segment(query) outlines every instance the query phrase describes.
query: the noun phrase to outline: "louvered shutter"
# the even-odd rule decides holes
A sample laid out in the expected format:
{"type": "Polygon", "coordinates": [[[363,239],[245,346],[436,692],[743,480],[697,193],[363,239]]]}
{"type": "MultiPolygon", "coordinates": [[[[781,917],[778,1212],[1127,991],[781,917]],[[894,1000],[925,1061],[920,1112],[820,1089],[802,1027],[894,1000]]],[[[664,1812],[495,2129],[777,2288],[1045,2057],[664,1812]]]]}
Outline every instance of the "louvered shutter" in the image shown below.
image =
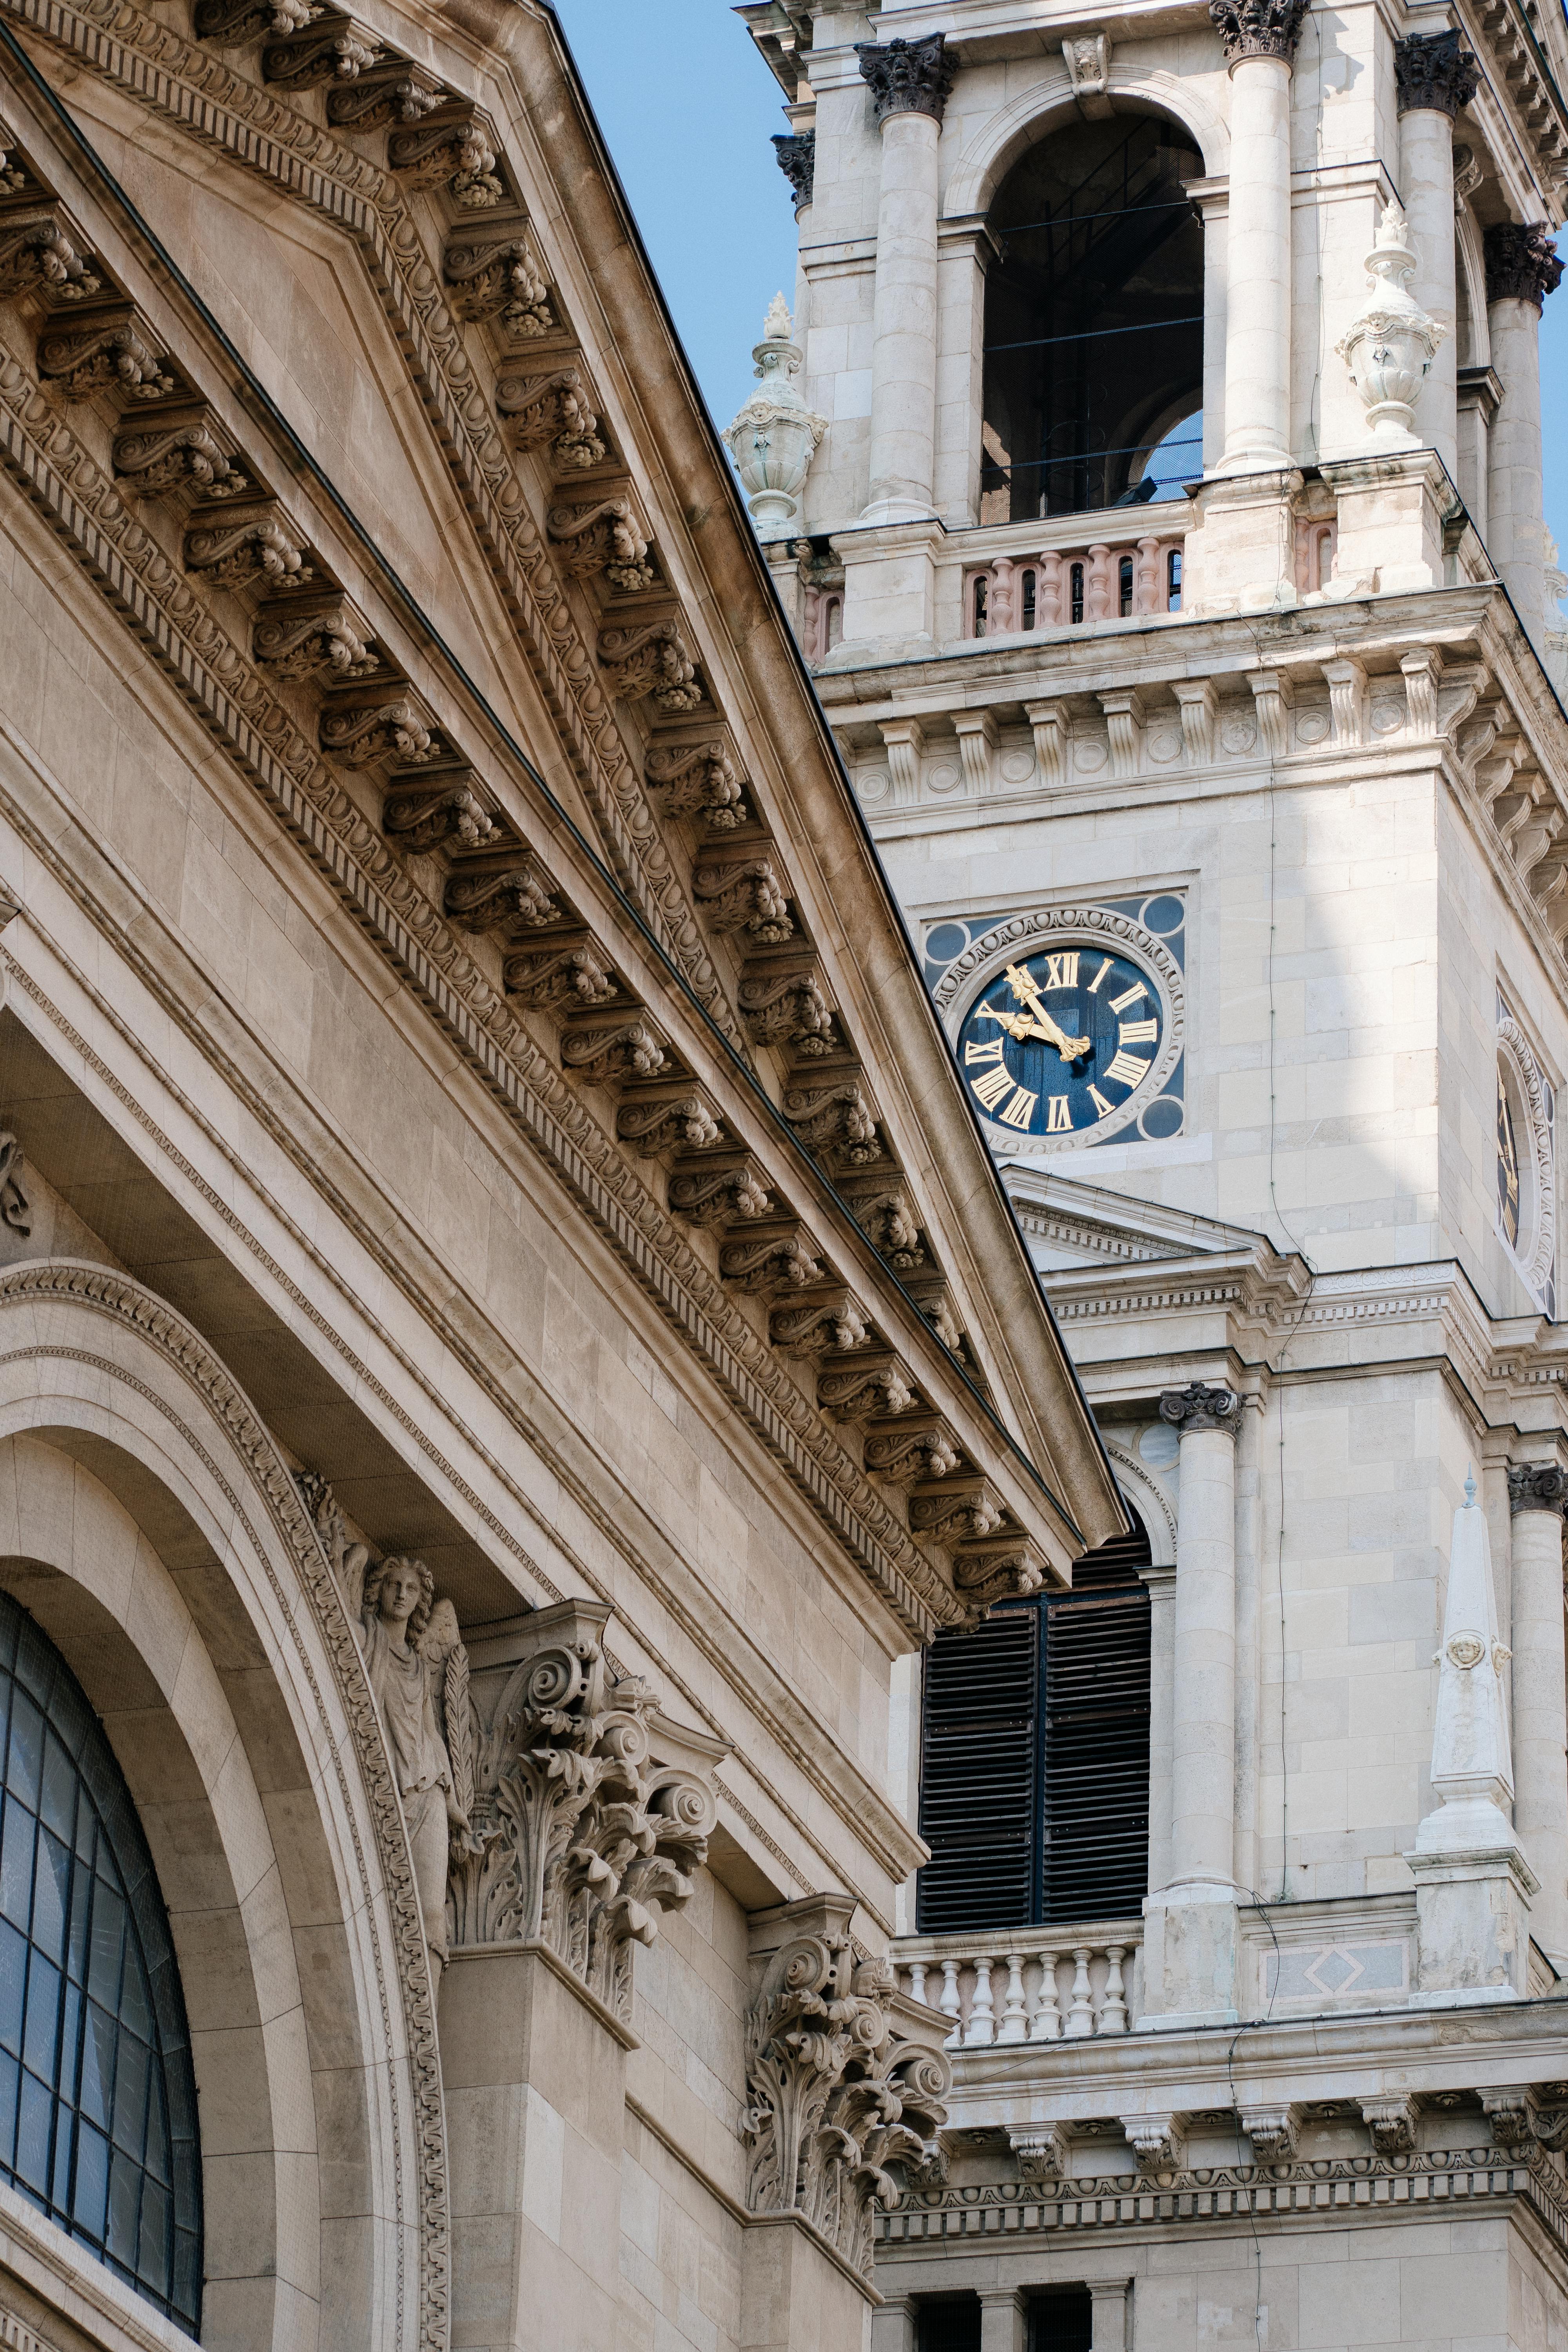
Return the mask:
{"type": "Polygon", "coordinates": [[[1045,1644],[1043,1916],[1047,1922],[1118,1918],[1137,1914],[1147,1891],[1149,1799],[1150,1601],[1135,1570],[1150,1559],[1147,1537],[1140,1533],[1109,1545],[1076,1566],[1073,1593],[1049,1604],[1045,1644]]]}
{"type": "Polygon", "coordinates": [[[917,1920],[920,1932],[1027,1925],[1033,1919],[1036,1882],[1038,1754],[1040,1612],[1030,1607],[995,1612],[973,1632],[939,1633],[925,1654],[920,1829],[932,1857],[918,1874],[917,1920]]]}

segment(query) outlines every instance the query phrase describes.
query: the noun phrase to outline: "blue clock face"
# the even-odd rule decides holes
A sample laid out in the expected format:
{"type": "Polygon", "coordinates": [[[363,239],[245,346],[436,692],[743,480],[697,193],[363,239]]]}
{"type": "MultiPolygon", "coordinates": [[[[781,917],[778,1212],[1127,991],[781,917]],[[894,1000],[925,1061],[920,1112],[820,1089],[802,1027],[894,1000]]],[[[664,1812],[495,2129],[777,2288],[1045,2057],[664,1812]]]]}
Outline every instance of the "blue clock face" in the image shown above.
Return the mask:
{"type": "Polygon", "coordinates": [[[1151,977],[1129,958],[1102,947],[1072,947],[1029,956],[1007,966],[978,999],[964,1020],[957,1048],[964,1077],[981,1112],[1000,1126],[1041,1138],[1086,1133],[1118,1113],[1148,1076],[1165,1036],[1164,1011],[1159,991],[1151,977]]]}

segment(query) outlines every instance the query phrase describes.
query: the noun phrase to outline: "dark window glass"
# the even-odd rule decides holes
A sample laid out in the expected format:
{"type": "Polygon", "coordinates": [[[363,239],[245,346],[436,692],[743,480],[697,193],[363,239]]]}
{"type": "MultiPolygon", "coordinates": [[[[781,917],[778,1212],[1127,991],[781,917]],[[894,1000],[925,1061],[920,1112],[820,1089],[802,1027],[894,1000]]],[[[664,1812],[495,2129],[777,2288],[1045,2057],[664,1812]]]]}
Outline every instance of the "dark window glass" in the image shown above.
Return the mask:
{"type": "Polygon", "coordinates": [[[109,1744],[64,1661],[23,1609],[0,1593],[0,1726],[5,1726],[5,1781],[0,1822],[0,2174],[194,2336],[199,2329],[202,2226],[196,2106],[187,2030],[169,1931],[145,1840],[109,1744]]]}
{"type": "Polygon", "coordinates": [[[1167,555],[1166,603],[1168,610],[1174,612],[1182,610],[1182,586],[1183,555],[1181,550],[1173,549],[1167,555]]]}
{"type": "Polygon", "coordinates": [[[1037,573],[1032,568],[1025,570],[1022,576],[1022,626],[1025,631],[1033,631],[1036,625],[1037,594],[1037,573]]]}
{"type": "Polygon", "coordinates": [[[1131,556],[1124,555],[1119,561],[1119,609],[1121,617],[1131,615],[1133,606],[1134,583],[1133,575],[1134,572],[1133,561],[1131,556]]]}
{"type": "Polygon", "coordinates": [[[1029,2298],[1027,2337],[1028,2352],[1090,2352],[1092,2335],[1092,2297],[1087,2286],[1075,2286],[1054,2290],[1029,2298]]]}
{"type": "Polygon", "coordinates": [[[917,1923],[920,1933],[1120,1918],[1138,1913],[1148,1886],[1150,1608],[1137,1569],[1150,1562],[1148,1538],[1140,1522],[1135,1532],[1076,1562],[1072,1592],[996,1610],[973,1632],[940,1633],[926,1654],[920,1826],[931,1855],[918,1878],[917,1923]]]}
{"type": "Polygon", "coordinates": [[[917,2311],[916,2335],[918,2352],[981,2352],[981,2309],[977,2297],[966,2297],[921,2305],[917,2311]]]}
{"type": "Polygon", "coordinates": [[[980,639],[986,635],[988,583],[985,575],[979,575],[973,580],[973,635],[980,639]]]}
{"type": "Polygon", "coordinates": [[[1080,562],[1070,565],[1069,577],[1070,603],[1070,621],[1075,624],[1083,622],[1085,610],[1084,594],[1084,566],[1080,562]]]}

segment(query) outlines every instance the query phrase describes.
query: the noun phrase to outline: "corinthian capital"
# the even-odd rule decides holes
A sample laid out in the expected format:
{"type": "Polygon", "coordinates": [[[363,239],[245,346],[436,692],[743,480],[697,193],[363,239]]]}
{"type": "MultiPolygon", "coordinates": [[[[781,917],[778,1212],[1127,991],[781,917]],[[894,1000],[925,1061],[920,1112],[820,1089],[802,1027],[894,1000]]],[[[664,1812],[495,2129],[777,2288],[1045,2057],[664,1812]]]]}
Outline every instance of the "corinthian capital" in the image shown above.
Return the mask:
{"type": "Polygon", "coordinates": [[[1564,270],[1544,223],[1522,225],[1504,221],[1489,226],[1484,233],[1486,290],[1489,303],[1509,299],[1527,299],[1541,311],[1546,296],[1556,289],[1564,270]]]}
{"type": "Polygon", "coordinates": [[[896,38],[886,44],[855,43],[860,73],[871,89],[879,125],[896,113],[929,114],[940,124],[957,71],[957,60],[947,54],[944,34],[938,32],[914,41],[896,38]]]}
{"type": "Polygon", "coordinates": [[[1422,110],[1444,111],[1452,119],[1474,98],[1481,79],[1475,57],[1462,47],[1458,34],[1450,30],[1428,35],[1409,37],[1395,41],[1394,53],[1398,114],[1422,110]]]}
{"type": "Polygon", "coordinates": [[[815,163],[815,131],[773,135],[772,140],[779,166],[790,182],[797,213],[813,202],[815,163]]]}
{"type": "Polygon", "coordinates": [[[1194,1382],[1180,1391],[1163,1392],[1159,1407],[1161,1417],[1176,1427],[1182,1436],[1217,1429],[1234,1436],[1239,1423],[1239,1402],[1235,1393],[1223,1387],[1194,1382]]]}
{"type": "Polygon", "coordinates": [[[1222,39],[1227,68],[1255,57],[1275,57],[1292,63],[1306,13],[1307,0],[1210,0],[1209,16],[1222,39]]]}
{"type": "Polygon", "coordinates": [[[603,1646],[608,1607],[568,1600],[521,1620],[513,1635],[487,1643],[470,1667],[474,1747],[469,1830],[453,1853],[449,1883],[451,1940],[458,1947],[522,1941],[542,1943],[618,2018],[630,2017],[632,1945],[655,1941],[661,1914],[686,1904],[717,1815],[710,1774],[724,1745],[666,1724],[647,1682],[612,1676],[603,1646]]]}
{"type": "Polygon", "coordinates": [[[872,2205],[896,2203],[902,2186],[887,2168],[898,2163],[907,2174],[931,2163],[952,2070],[939,2038],[946,2021],[898,1993],[893,1969],[885,1961],[857,1958],[848,1930],[852,1899],[829,1894],[763,1914],[753,1927],[753,1964],[758,1982],[746,2033],[748,2105],[742,2129],[751,2149],[747,2202],[757,2214],[800,2213],[867,2279],[873,2273],[872,2205]]]}
{"type": "Polygon", "coordinates": [[[1554,1465],[1511,1465],[1507,1472],[1510,1517],[1531,1511],[1550,1513],[1561,1519],[1568,1507],[1568,1474],[1554,1465]]]}

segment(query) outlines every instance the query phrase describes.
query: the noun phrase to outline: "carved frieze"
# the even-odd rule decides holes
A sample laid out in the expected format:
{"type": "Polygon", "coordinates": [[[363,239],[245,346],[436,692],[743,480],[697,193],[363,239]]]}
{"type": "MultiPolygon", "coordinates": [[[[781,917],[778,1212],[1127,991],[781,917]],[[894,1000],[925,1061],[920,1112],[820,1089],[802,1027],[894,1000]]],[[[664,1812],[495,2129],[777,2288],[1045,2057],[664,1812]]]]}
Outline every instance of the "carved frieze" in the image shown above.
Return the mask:
{"type": "Polygon", "coordinates": [[[597,654],[612,691],[628,701],[651,700],[657,709],[676,716],[697,709],[704,699],[702,688],[696,679],[695,663],[676,619],[668,618],[600,631],[597,654]]]}
{"type": "Polygon", "coordinates": [[[82,249],[78,236],[67,227],[58,205],[41,204],[37,209],[0,219],[0,299],[8,299],[35,289],[52,301],[80,303],[101,292],[103,284],[90,254],[82,249]]]}
{"type": "Polygon", "coordinates": [[[1394,44],[1398,114],[1423,110],[1445,112],[1451,120],[1471,101],[1482,79],[1476,58],[1463,47],[1458,31],[1445,31],[1400,38],[1394,44]]]}
{"type": "Polygon", "coordinates": [[[946,2021],[896,1993],[896,1973],[886,1960],[857,1960],[848,1930],[850,1898],[823,1895],[765,1916],[772,1948],[758,1956],[758,1984],[745,2037],[748,2102],[742,2126],[750,2152],[746,2202],[758,2214],[800,2213],[868,2282],[873,2269],[872,2208],[896,2204],[903,2186],[889,2167],[907,2172],[928,2164],[942,2124],[952,2069],[938,2039],[946,2021]]]}
{"type": "Polygon", "coordinates": [[[522,339],[554,333],[558,323],[549,302],[549,289],[530,243],[516,231],[509,235],[467,236],[448,241],[443,255],[443,273],[456,315],[474,321],[495,318],[506,331],[522,339]]]}
{"type": "Polygon", "coordinates": [[[1557,289],[1564,268],[1544,223],[1521,224],[1504,221],[1490,226],[1483,232],[1487,297],[1489,303],[1509,299],[1529,300],[1540,312],[1547,296],[1557,289]]]}
{"type": "Polygon", "coordinates": [[[648,751],[645,765],[646,780],[663,793],[666,814],[677,817],[704,814],[710,830],[730,830],[748,820],[742,783],[722,740],[697,744],[660,747],[648,751]]]}
{"type": "Polygon", "coordinates": [[[509,420],[514,445],[524,452],[549,445],[558,470],[563,473],[587,469],[604,461],[607,446],[600,434],[598,417],[588,403],[583,381],[576,368],[565,367],[537,375],[508,374],[498,379],[496,393],[497,412],[509,420]]]}
{"type": "Polygon", "coordinates": [[[796,134],[774,134],[772,139],[777,161],[792,187],[796,215],[813,201],[816,133],[809,131],[796,134]]]}
{"type": "Polygon", "coordinates": [[[162,411],[154,420],[118,433],[112,447],[115,476],[133,493],[154,498],[181,489],[203,499],[221,501],[253,494],[255,487],[216,436],[206,403],[162,411]]]}
{"type": "Polygon", "coordinates": [[[572,1599],[532,1613],[473,1675],[473,1795],[468,1828],[454,1852],[450,1874],[450,1934],[454,1947],[541,1943],[616,2018],[630,2021],[633,1946],[654,1942],[662,1915],[688,1902],[718,1813],[710,1770],[723,1746],[663,1725],[653,1687],[638,1678],[614,1678],[604,1649],[608,1607],[572,1599]]]}
{"type": "Polygon", "coordinates": [[[75,309],[68,321],[46,330],[39,339],[37,360],[39,375],[50,383],[58,396],[69,402],[84,401],[108,390],[131,402],[149,402],[168,397],[176,391],[175,380],[158,353],[151,330],[130,302],[107,302],[75,309]]]}
{"type": "Polygon", "coordinates": [[[1308,0],[1209,0],[1209,17],[1221,37],[1226,64],[1229,68],[1254,57],[1270,57],[1293,61],[1307,11],[1308,0]]]}
{"type": "Polygon", "coordinates": [[[603,574],[612,586],[628,594],[650,588],[656,576],[653,566],[647,562],[647,542],[635,526],[630,500],[622,495],[597,500],[552,506],[546,517],[550,538],[561,550],[564,568],[575,577],[603,574]]]}
{"type": "Polygon", "coordinates": [[[254,659],[285,679],[318,678],[330,684],[372,677],[382,667],[379,657],[371,648],[369,625],[356,608],[339,593],[304,593],[264,602],[258,611],[251,633],[254,659]]]}
{"type": "Polygon", "coordinates": [[[198,0],[193,21],[197,40],[209,40],[226,45],[247,40],[268,31],[279,37],[305,27],[321,14],[321,9],[310,0],[198,0]]]}
{"type": "Polygon", "coordinates": [[[186,570],[205,574],[219,589],[242,590],[259,584],[270,590],[308,586],[314,581],[314,568],[306,562],[300,535],[272,499],[231,506],[198,507],[187,517],[184,538],[184,559],[186,570]]]}
{"type": "Polygon", "coordinates": [[[958,60],[947,51],[944,33],[938,32],[916,40],[894,39],[885,44],[855,43],[861,77],[871,89],[875,118],[879,125],[897,113],[915,113],[931,116],[940,124],[957,74],[958,60]]]}

